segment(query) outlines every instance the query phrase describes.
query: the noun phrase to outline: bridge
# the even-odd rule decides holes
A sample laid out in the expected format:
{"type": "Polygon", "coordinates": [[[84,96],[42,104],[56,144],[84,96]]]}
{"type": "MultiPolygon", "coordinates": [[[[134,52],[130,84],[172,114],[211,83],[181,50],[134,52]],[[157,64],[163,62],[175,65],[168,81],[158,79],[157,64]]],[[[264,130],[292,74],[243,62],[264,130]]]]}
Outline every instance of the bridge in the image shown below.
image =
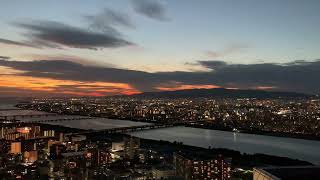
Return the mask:
{"type": "Polygon", "coordinates": [[[171,127],[177,126],[174,124],[149,124],[151,125],[134,126],[128,127],[124,127],[114,128],[102,130],[95,130],[87,132],[85,133],[97,133],[95,132],[104,133],[127,133],[137,131],[144,130],[155,129],[171,127]]]}
{"type": "MultiPolygon", "coordinates": [[[[50,116],[34,116],[15,118],[13,121],[12,119],[10,124],[20,123],[18,124],[24,123],[28,123],[26,124],[33,123],[40,123],[47,124],[45,123],[51,124],[49,123],[57,124],[57,122],[69,121],[86,120],[91,121],[89,120],[96,119],[100,119],[96,117],[81,116],[75,115],[63,115],[53,114],[50,116]]],[[[113,133],[126,133],[144,130],[155,129],[171,127],[182,125],[181,123],[158,124],[157,123],[155,124],[151,123],[149,124],[136,126],[122,127],[113,128],[107,129],[96,130],[92,129],[86,130],[83,131],[78,133],[74,133],[73,135],[78,135],[76,134],[82,135],[96,133],[108,134],[113,133]]]]}
{"type": "Polygon", "coordinates": [[[43,123],[58,122],[67,121],[82,120],[86,120],[95,119],[91,117],[84,117],[78,116],[80,117],[76,117],[64,118],[63,117],[59,118],[59,117],[52,119],[48,118],[50,119],[41,118],[37,119],[36,118],[28,120],[22,120],[24,119],[20,120],[14,122],[23,123],[43,123]]]}
{"type": "Polygon", "coordinates": [[[98,134],[106,134],[123,133],[128,133],[137,131],[154,129],[165,128],[171,127],[178,126],[178,124],[151,124],[149,125],[135,126],[127,127],[123,127],[107,129],[99,130],[90,130],[82,132],[76,133],[66,134],[67,136],[70,135],[81,135],[98,134]]]}

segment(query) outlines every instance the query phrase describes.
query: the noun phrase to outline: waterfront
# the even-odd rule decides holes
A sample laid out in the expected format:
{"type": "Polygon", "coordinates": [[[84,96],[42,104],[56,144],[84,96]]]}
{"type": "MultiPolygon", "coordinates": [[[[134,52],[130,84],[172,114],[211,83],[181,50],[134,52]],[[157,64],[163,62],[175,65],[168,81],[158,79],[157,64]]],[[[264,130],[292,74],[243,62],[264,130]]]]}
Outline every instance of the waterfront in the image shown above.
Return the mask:
{"type": "Polygon", "coordinates": [[[75,120],[56,122],[49,122],[45,124],[59,125],[63,126],[68,127],[86,130],[99,130],[116,128],[123,127],[132,127],[136,126],[147,125],[148,123],[137,122],[124,120],[118,120],[103,118],[96,118],[92,119],[89,119],[75,120]]]}
{"type": "Polygon", "coordinates": [[[260,153],[291,158],[308,161],[315,164],[320,164],[320,141],[316,141],[300,139],[289,138],[268,136],[251,134],[229,132],[225,131],[203,129],[186,127],[174,127],[168,128],[142,131],[130,133],[130,135],[146,139],[163,140],[172,142],[174,141],[183,142],[184,144],[208,148],[210,146],[213,148],[224,148],[236,150],[245,153],[260,153]]]}
{"type": "MultiPolygon", "coordinates": [[[[225,148],[251,154],[256,153],[260,153],[279,156],[308,161],[316,164],[320,164],[320,141],[316,141],[299,139],[268,136],[251,134],[228,132],[224,131],[185,127],[175,127],[171,128],[148,130],[131,133],[131,135],[142,138],[158,140],[175,141],[183,142],[184,144],[207,148],[210,146],[213,148],[225,148]]],[[[60,125],[73,128],[89,130],[89,129],[98,130],[108,129],[122,127],[127,127],[144,125],[148,123],[135,122],[126,120],[119,120],[103,118],[88,119],[56,122],[47,122],[46,124],[60,125]]]]}
{"type": "MultiPolygon", "coordinates": [[[[307,140],[301,139],[290,138],[270,136],[251,134],[214,130],[186,127],[174,127],[170,128],[166,128],[138,131],[129,134],[138,137],[148,139],[159,140],[183,142],[184,144],[189,145],[207,148],[210,146],[212,148],[225,148],[240,151],[240,152],[252,154],[259,153],[284,157],[308,161],[315,164],[320,164],[320,141],[307,140]]],[[[88,119],[71,121],[51,122],[48,124],[59,125],[73,128],[89,130],[89,129],[98,130],[108,129],[122,127],[127,127],[144,125],[149,123],[136,122],[124,120],[118,120],[102,118],[97,118],[95,119],[88,119]]]]}

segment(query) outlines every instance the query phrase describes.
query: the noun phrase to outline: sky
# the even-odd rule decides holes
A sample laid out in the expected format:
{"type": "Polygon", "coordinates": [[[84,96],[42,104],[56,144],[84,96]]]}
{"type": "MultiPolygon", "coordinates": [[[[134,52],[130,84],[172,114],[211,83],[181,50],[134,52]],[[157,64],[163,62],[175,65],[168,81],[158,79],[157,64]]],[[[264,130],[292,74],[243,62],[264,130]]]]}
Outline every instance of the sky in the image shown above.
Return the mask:
{"type": "Polygon", "coordinates": [[[15,96],[100,96],[120,94],[133,94],[142,92],[202,88],[260,89],[265,90],[320,93],[320,86],[317,82],[320,75],[320,20],[320,1],[316,0],[269,0],[265,1],[247,0],[203,0],[199,1],[189,0],[90,0],[67,1],[33,0],[26,1],[16,0],[2,0],[0,9],[0,97],[15,96]]]}

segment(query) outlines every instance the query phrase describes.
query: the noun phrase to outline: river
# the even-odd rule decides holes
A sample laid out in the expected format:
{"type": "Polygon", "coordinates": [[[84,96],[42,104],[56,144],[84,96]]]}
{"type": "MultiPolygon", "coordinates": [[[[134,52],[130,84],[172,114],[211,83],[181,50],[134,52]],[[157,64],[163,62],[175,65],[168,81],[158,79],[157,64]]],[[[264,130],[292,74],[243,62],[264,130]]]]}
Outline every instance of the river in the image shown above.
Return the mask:
{"type": "MultiPolygon", "coordinates": [[[[150,123],[137,122],[126,120],[119,120],[104,118],[95,118],[93,119],[73,120],[69,121],[55,122],[54,121],[46,123],[46,124],[59,125],[67,127],[75,128],[79,129],[90,130],[88,129],[95,130],[100,130],[116,128],[127,127],[131,127],[138,126],[147,125],[150,123]]],[[[77,116],[68,116],[71,117],[79,117],[77,116]]]]}
{"type": "Polygon", "coordinates": [[[210,146],[213,148],[224,148],[236,150],[245,153],[260,153],[291,158],[296,159],[303,160],[320,165],[320,141],[307,140],[291,138],[279,137],[260,135],[230,132],[224,131],[203,129],[186,127],[174,127],[170,128],[148,130],[129,133],[134,136],[147,139],[173,141],[183,142],[184,144],[207,148],[210,146]]]}
{"type": "MultiPolygon", "coordinates": [[[[291,158],[308,161],[315,164],[320,165],[320,141],[309,140],[279,137],[260,135],[230,132],[187,127],[174,127],[168,128],[146,130],[129,133],[134,136],[147,139],[171,141],[178,141],[188,145],[197,146],[207,148],[210,146],[213,148],[224,148],[236,150],[245,153],[260,153],[291,158]]],[[[69,121],[53,123],[69,127],[84,129],[93,129],[97,130],[114,128],[119,127],[124,127],[137,126],[147,124],[137,122],[118,120],[114,120],[103,118],[91,119],[75,121],[69,121]]],[[[0,109],[14,108],[12,104],[0,102],[0,109]]]]}

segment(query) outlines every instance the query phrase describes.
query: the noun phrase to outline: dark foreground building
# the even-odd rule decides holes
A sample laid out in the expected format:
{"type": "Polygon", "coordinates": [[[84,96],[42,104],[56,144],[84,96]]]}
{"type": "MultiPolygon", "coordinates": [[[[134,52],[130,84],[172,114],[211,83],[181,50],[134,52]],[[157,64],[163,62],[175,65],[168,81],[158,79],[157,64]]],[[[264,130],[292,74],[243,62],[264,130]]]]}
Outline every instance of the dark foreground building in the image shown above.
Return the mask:
{"type": "Polygon", "coordinates": [[[186,180],[195,180],[193,179],[202,180],[213,180],[217,179],[222,180],[227,180],[231,179],[231,159],[226,159],[220,155],[218,156],[210,156],[202,154],[188,153],[174,153],[174,163],[176,176],[182,177],[186,180]]]}
{"type": "Polygon", "coordinates": [[[303,179],[310,180],[319,180],[320,178],[320,166],[288,166],[284,167],[276,167],[258,168],[254,168],[253,171],[253,180],[299,180],[303,179]]]}

